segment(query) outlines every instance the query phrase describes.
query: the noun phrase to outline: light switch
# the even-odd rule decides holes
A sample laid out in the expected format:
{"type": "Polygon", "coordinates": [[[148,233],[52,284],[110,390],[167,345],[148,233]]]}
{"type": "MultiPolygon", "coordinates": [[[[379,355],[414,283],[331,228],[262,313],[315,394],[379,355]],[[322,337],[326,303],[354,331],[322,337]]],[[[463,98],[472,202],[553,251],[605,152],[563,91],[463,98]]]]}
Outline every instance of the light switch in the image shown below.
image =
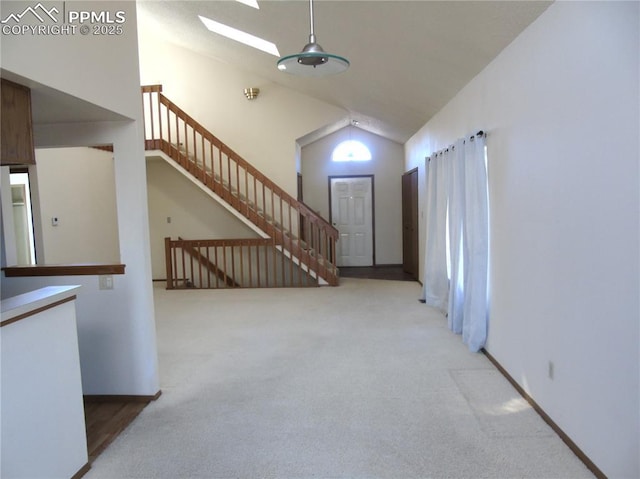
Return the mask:
{"type": "Polygon", "coordinates": [[[113,276],[111,275],[103,275],[99,276],[99,289],[102,290],[112,290],[113,288],[113,276]]]}

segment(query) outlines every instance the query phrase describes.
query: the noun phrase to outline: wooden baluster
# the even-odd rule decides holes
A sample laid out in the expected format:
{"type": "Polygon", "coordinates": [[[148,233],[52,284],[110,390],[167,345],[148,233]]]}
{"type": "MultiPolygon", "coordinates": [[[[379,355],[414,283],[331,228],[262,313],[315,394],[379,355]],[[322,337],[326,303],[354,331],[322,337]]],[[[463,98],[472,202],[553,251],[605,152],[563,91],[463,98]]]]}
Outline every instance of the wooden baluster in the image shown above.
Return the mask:
{"type": "Polygon", "coordinates": [[[282,280],[283,286],[290,286],[289,281],[286,280],[286,256],[284,252],[284,247],[282,247],[281,251],[280,249],[281,262],[282,280]]]}
{"type": "Polygon", "coordinates": [[[324,248],[325,254],[325,260],[324,262],[326,270],[332,275],[332,267],[330,259],[331,253],[331,237],[330,232],[327,228],[322,232],[324,232],[325,244],[324,248]]]}
{"type": "Polygon", "coordinates": [[[186,286],[187,277],[186,270],[186,266],[185,259],[184,248],[180,242],[180,246],[182,265],[182,273],[184,286],[186,286]]]}
{"type": "Polygon", "coordinates": [[[249,174],[246,168],[245,169],[244,177],[245,179],[245,186],[244,184],[245,190],[245,216],[249,218],[249,182],[248,177],[249,179],[249,174]]]}
{"type": "Polygon", "coordinates": [[[317,261],[317,229],[318,231],[317,225],[315,221],[313,221],[310,226],[311,236],[310,262],[313,266],[313,268],[316,273],[316,280],[319,280],[318,276],[317,261]]]}
{"type": "MultiPolygon", "coordinates": [[[[171,114],[170,110],[166,107],[165,108],[166,115],[167,135],[167,141],[169,149],[170,149],[172,143],[171,142],[171,136],[172,138],[171,131],[171,114]]],[[[167,152],[165,153],[170,153],[170,150],[167,152]]]]}
{"type": "Polygon", "coordinates": [[[324,259],[325,257],[324,251],[325,237],[325,230],[318,225],[318,254],[316,258],[318,265],[318,270],[323,277],[327,275],[327,273],[324,259]]]}
{"type": "Polygon", "coordinates": [[[272,255],[272,264],[273,274],[274,286],[276,287],[278,286],[277,275],[277,257],[276,255],[277,249],[275,246],[275,240],[271,247],[272,255]]]}
{"type": "Polygon", "coordinates": [[[220,187],[220,192],[222,192],[223,171],[222,154],[222,150],[220,145],[219,144],[215,146],[218,150],[218,157],[219,175],[218,175],[220,187]]]}
{"type": "Polygon", "coordinates": [[[327,265],[326,267],[327,259],[326,261],[327,256],[326,249],[327,241],[326,230],[322,229],[323,230],[319,230],[320,236],[320,248],[322,253],[320,257],[322,260],[320,264],[322,269],[323,276],[327,276],[327,265]]]}
{"type": "Polygon", "coordinates": [[[197,258],[199,266],[199,286],[201,289],[204,288],[203,275],[203,259],[204,255],[202,253],[202,243],[198,241],[197,246],[197,258]]]}
{"type": "Polygon", "coordinates": [[[178,156],[177,156],[179,164],[182,164],[182,160],[179,147],[180,143],[180,135],[179,120],[177,114],[174,114],[175,118],[176,137],[176,141],[175,145],[176,146],[172,145],[171,146],[176,148],[178,153],[178,156]]]}
{"type": "Polygon", "coordinates": [[[316,267],[318,274],[322,274],[322,237],[323,231],[319,224],[317,226],[317,233],[316,258],[315,256],[316,262],[316,267]]]}
{"type": "Polygon", "coordinates": [[[161,109],[160,97],[160,93],[157,93],[156,96],[157,108],[158,118],[158,122],[159,140],[162,140],[163,136],[162,120],[161,109]]]}
{"type": "Polygon", "coordinates": [[[173,263],[174,267],[173,271],[174,273],[174,277],[173,281],[174,283],[173,288],[177,288],[178,286],[178,281],[180,277],[178,265],[177,247],[176,247],[175,243],[172,242],[172,246],[171,248],[173,256],[173,263]]]}
{"type": "Polygon", "coordinates": [[[227,270],[228,270],[227,263],[227,247],[225,242],[222,243],[223,265],[223,280],[224,286],[225,288],[228,283],[228,279],[227,270]]]}
{"type": "Polygon", "coordinates": [[[316,269],[312,267],[313,263],[313,223],[310,218],[306,218],[308,221],[305,230],[306,234],[305,239],[306,237],[306,251],[307,265],[309,270],[316,269]]]}
{"type": "MultiPolygon", "coordinates": [[[[275,211],[274,198],[274,194],[273,187],[270,187],[271,196],[270,201],[271,199],[271,222],[273,229],[272,231],[275,233],[276,231],[275,211]]],[[[275,236],[275,234],[272,234],[272,236],[275,236]]]]}
{"type": "Polygon", "coordinates": [[[169,237],[165,237],[165,262],[167,281],[167,289],[174,289],[173,280],[173,272],[171,250],[171,240],[169,237]]]}
{"type": "Polygon", "coordinates": [[[183,156],[184,156],[185,165],[184,165],[187,170],[192,173],[193,171],[189,157],[188,132],[187,126],[187,122],[183,120],[184,130],[184,152],[183,156]]]}
{"type": "Polygon", "coordinates": [[[228,152],[227,154],[227,187],[229,190],[229,195],[231,195],[231,157],[230,159],[228,152]]]}
{"type": "MultiPolygon", "coordinates": [[[[299,284],[303,283],[302,282],[302,247],[301,240],[302,234],[301,230],[302,226],[302,221],[298,220],[297,229],[296,246],[296,250],[298,261],[298,276],[299,284]]],[[[301,214],[298,214],[299,218],[301,217],[301,214]]]]}
{"type": "Polygon", "coordinates": [[[337,266],[337,244],[338,238],[334,237],[333,236],[332,243],[332,251],[331,253],[333,269],[336,275],[338,271],[337,266]]]}
{"type": "MultiPolygon", "coordinates": [[[[192,287],[195,287],[196,277],[196,273],[194,270],[194,259],[193,255],[189,254],[190,271],[191,283],[192,287]]],[[[183,253],[184,255],[184,250],[187,245],[183,244],[183,253]]]]}
{"type": "Polygon", "coordinates": [[[264,269],[265,267],[264,275],[265,279],[266,287],[270,287],[269,260],[269,253],[264,244],[264,243],[260,246],[263,252],[264,260],[264,269]]]}
{"type": "Polygon", "coordinates": [[[253,287],[253,283],[252,272],[253,268],[252,257],[251,251],[252,253],[252,245],[249,245],[248,250],[248,262],[249,268],[248,273],[248,287],[253,287]]]}
{"type": "MultiPolygon", "coordinates": [[[[208,243],[205,249],[206,253],[207,265],[211,264],[210,255],[210,246],[208,243]]],[[[212,271],[208,270],[207,275],[207,288],[211,289],[211,277],[212,271]]]]}
{"type": "Polygon", "coordinates": [[[235,277],[236,279],[235,256],[234,249],[235,249],[234,245],[231,245],[231,276],[232,282],[236,282],[235,277]]]}
{"type": "Polygon", "coordinates": [[[254,173],[253,178],[254,185],[253,191],[254,195],[253,193],[254,199],[253,197],[254,208],[257,215],[258,213],[258,208],[257,189],[257,179],[254,173]]]}
{"type": "Polygon", "coordinates": [[[288,212],[289,234],[287,248],[289,252],[290,277],[291,285],[294,286],[294,271],[293,252],[292,248],[293,244],[292,240],[293,238],[293,234],[292,213],[291,215],[292,206],[290,202],[288,202],[288,212]]]}
{"type": "Polygon", "coordinates": [[[320,227],[318,223],[316,223],[316,232],[315,259],[316,271],[318,275],[320,275],[321,269],[320,257],[321,239],[321,231],[320,227]]]}
{"type": "Polygon", "coordinates": [[[239,247],[240,263],[240,272],[239,276],[236,276],[235,281],[241,288],[244,281],[245,274],[244,267],[243,247],[243,243],[240,243],[239,247]]]}
{"type": "Polygon", "coordinates": [[[209,154],[210,176],[210,183],[211,189],[215,189],[215,170],[214,149],[214,145],[212,141],[208,139],[209,149],[209,154]]]}
{"type": "Polygon", "coordinates": [[[256,245],[256,278],[258,285],[258,289],[260,286],[260,245],[256,245]]]}
{"type": "Polygon", "coordinates": [[[265,186],[264,182],[261,182],[262,194],[262,206],[263,216],[265,223],[267,220],[267,214],[266,199],[266,195],[265,186]]]}
{"type": "Polygon", "coordinates": [[[191,129],[193,133],[193,150],[192,154],[193,158],[194,159],[189,162],[193,165],[193,173],[196,177],[200,179],[198,159],[197,148],[196,132],[194,128],[191,128],[191,129]]]}
{"type": "Polygon", "coordinates": [[[149,104],[149,120],[150,128],[151,140],[155,140],[154,129],[153,105],[153,93],[148,93],[147,96],[149,104]]]}
{"type": "Polygon", "coordinates": [[[264,257],[264,267],[265,271],[264,272],[266,287],[275,287],[272,283],[273,277],[272,279],[270,264],[270,260],[271,252],[269,246],[262,242],[261,247],[264,257]]]}
{"type": "Polygon", "coordinates": [[[238,207],[239,207],[241,203],[240,196],[241,191],[240,190],[240,170],[239,163],[236,159],[235,161],[236,171],[236,192],[238,203],[237,201],[238,207]]]}
{"type": "Polygon", "coordinates": [[[305,225],[304,229],[305,233],[305,253],[306,263],[309,267],[311,260],[311,256],[310,256],[312,245],[311,246],[312,241],[311,234],[311,222],[309,217],[305,217],[305,225]]]}
{"type": "Polygon", "coordinates": [[[203,184],[207,185],[208,184],[207,180],[206,163],[205,142],[204,136],[200,133],[201,142],[202,162],[201,160],[202,166],[201,165],[202,171],[202,180],[203,184]]]}
{"type": "Polygon", "coordinates": [[[282,232],[282,238],[284,241],[285,227],[283,213],[283,200],[282,195],[278,195],[280,220],[279,222],[280,224],[280,229],[282,232]]]}
{"type": "Polygon", "coordinates": [[[220,271],[220,268],[218,258],[218,246],[217,243],[215,247],[214,245],[214,255],[215,259],[214,260],[217,270],[215,276],[216,289],[217,288],[219,288],[219,276],[218,271],[220,271]]]}

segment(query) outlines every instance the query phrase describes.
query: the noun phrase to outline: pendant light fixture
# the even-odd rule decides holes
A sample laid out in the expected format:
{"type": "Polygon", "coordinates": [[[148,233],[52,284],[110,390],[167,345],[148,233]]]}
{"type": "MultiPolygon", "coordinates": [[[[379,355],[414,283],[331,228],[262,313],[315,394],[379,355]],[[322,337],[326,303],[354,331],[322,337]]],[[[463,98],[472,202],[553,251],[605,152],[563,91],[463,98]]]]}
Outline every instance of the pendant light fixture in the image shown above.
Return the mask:
{"type": "Polygon", "coordinates": [[[324,52],[323,48],[317,43],[314,31],[313,0],[309,0],[310,18],[310,29],[309,42],[300,53],[285,56],[280,58],[277,63],[278,69],[284,72],[296,75],[314,77],[325,76],[340,73],[348,69],[350,62],[345,58],[337,55],[324,52]]]}

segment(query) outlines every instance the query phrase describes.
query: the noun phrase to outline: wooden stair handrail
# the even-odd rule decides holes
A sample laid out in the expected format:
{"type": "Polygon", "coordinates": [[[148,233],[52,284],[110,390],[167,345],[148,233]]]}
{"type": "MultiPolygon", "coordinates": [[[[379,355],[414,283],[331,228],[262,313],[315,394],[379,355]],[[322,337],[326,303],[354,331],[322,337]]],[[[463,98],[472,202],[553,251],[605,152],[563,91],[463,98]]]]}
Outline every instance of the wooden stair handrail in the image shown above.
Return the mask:
{"type": "Polygon", "coordinates": [[[338,230],[304,203],[295,199],[179,107],[163,95],[161,85],[145,85],[141,92],[154,95],[149,100],[149,125],[151,140],[145,132],[145,148],[152,150],[159,149],[183,167],[191,174],[272,238],[274,242],[287,250],[332,285],[338,284],[338,272],[336,262],[336,245],[339,235],[338,230]],[[213,151],[217,152],[218,160],[214,163],[213,151]],[[262,192],[261,202],[258,194],[258,186],[262,192]],[[153,111],[157,106],[157,117],[153,111]],[[223,157],[227,168],[223,168],[223,157]],[[253,198],[248,197],[253,190],[253,198]],[[207,156],[209,149],[211,156],[207,156]]]}
{"type": "Polygon", "coordinates": [[[252,165],[213,134],[192,117],[161,93],[161,92],[157,92],[161,103],[175,113],[180,118],[192,127],[200,134],[207,139],[257,179],[263,183],[277,194],[288,201],[288,202],[302,213],[325,225],[333,233],[332,237],[338,238],[339,233],[337,229],[327,221],[312,210],[308,206],[294,198],[272,181],[264,174],[252,165]]]}

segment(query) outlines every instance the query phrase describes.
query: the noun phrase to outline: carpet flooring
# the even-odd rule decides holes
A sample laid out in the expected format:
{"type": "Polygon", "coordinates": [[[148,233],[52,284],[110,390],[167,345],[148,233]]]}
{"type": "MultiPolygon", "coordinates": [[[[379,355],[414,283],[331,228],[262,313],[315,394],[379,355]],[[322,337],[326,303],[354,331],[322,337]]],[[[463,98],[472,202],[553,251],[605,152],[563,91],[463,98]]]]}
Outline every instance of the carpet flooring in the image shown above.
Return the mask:
{"type": "Polygon", "coordinates": [[[153,478],[231,479],[236,478],[325,479],[500,478],[591,478],[591,473],[519,395],[482,354],[469,353],[459,337],[450,332],[442,315],[417,301],[421,286],[412,282],[342,278],[340,287],[207,291],[168,291],[155,287],[155,300],[162,396],[145,408],[132,424],[96,459],[86,479],[153,478]]]}

